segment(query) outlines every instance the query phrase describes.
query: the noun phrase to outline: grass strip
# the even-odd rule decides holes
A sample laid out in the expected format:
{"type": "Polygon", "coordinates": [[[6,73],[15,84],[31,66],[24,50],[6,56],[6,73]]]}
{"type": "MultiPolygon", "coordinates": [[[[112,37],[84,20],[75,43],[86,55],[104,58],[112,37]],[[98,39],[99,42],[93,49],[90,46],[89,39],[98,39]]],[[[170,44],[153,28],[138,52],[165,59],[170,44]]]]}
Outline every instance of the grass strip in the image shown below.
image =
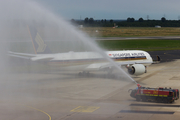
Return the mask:
{"type": "Polygon", "coordinates": [[[86,33],[90,36],[103,37],[129,37],[146,36],[179,36],[180,30],[180,28],[178,27],[164,27],[160,28],[150,27],[121,27],[117,28],[107,27],[84,27],[86,28],[82,28],[81,30],[86,33]]]}
{"type": "MultiPolygon", "coordinates": [[[[104,49],[109,50],[141,50],[150,51],[169,50],[179,50],[180,48],[180,40],[171,40],[151,39],[146,40],[140,39],[142,40],[102,40],[96,41],[99,46],[104,49]]],[[[80,43],[63,42],[59,41],[55,41],[51,42],[47,42],[47,44],[53,53],[59,53],[73,51],[84,51],[88,49],[84,48],[86,46],[80,43]]],[[[18,42],[16,43],[12,43],[10,49],[11,51],[29,53],[34,53],[34,51],[31,43],[26,43],[22,42],[18,43],[18,42]]]]}
{"type": "Polygon", "coordinates": [[[159,40],[152,39],[154,40],[105,40],[97,41],[97,42],[99,45],[101,47],[108,50],[137,50],[135,49],[140,50],[151,51],[168,50],[176,50],[180,49],[180,40],[163,40],[157,39],[159,40]]]}

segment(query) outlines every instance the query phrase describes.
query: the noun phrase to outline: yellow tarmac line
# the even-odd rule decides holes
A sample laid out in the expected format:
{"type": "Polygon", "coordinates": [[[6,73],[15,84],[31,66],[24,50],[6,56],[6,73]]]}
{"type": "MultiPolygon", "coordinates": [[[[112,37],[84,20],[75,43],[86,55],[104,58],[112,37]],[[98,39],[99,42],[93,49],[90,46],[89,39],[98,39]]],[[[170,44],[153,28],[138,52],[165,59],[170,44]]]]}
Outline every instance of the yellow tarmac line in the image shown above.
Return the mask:
{"type": "Polygon", "coordinates": [[[91,106],[78,106],[78,107],[70,111],[73,112],[93,112],[101,107],[91,106]]]}
{"type": "Polygon", "coordinates": [[[39,109],[29,106],[26,106],[32,109],[34,109],[41,112],[45,114],[49,117],[49,120],[51,120],[51,116],[47,113],[39,109]]]}

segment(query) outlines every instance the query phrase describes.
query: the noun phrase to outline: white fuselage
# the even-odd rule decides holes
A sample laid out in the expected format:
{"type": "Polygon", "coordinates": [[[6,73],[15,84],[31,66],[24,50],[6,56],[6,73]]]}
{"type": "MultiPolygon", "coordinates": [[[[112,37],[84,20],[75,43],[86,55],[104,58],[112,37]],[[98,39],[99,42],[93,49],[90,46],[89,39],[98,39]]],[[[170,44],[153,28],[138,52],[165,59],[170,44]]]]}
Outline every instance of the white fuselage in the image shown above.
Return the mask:
{"type": "Polygon", "coordinates": [[[138,50],[130,50],[126,51],[106,51],[104,55],[96,52],[70,52],[66,53],[48,54],[39,54],[35,57],[34,57],[30,59],[34,61],[44,60],[49,61],[48,63],[55,66],[67,67],[80,66],[81,66],[83,70],[85,66],[85,69],[98,69],[102,66],[104,66],[109,62],[108,60],[109,58],[120,64],[125,65],[130,65],[138,63],[138,64],[142,64],[146,66],[150,65],[153,62],[151,57],[147,52],[138,50]]]}

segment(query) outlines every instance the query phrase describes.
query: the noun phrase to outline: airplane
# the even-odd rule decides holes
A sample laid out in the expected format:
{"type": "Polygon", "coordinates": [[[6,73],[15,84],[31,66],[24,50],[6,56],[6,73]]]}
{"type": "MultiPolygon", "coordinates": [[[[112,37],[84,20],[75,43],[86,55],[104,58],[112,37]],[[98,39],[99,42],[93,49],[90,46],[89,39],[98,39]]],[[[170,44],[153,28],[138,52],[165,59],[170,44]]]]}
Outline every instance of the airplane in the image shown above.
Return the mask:
{"type": "MultiPolygon", "coordinates": [[[[73,51],[62,53],[52,53],[39,34],[36,28],[34,27],[29,27],[28,25],[28,30],[30,34],[34,49],[35,53],[36,54],[21,53],[9,51],[9,56],[17,57],[19,58],[28,59],[32,61],[45,62],[52,65],[67,69],[72,70],[79,70],[84,72],[79,72],[80,75],[87,73],[91,71],[107,71],[108,73],[112,73],[112,72],[115,68],[111,63],[106,60],[105,59],[100,53],[96,52],[73,52],[73,51]]],[[[151,65],[153,62],[152,58],[148,52],[140,50],[123,50],[121,51],[106,51],[104,52],[107,57],[115,61],[117,65],[121,67],[124,66],[126,67],[129,74],[134,75],[140,75],[147,72],[147,66],[151,65]]]]}

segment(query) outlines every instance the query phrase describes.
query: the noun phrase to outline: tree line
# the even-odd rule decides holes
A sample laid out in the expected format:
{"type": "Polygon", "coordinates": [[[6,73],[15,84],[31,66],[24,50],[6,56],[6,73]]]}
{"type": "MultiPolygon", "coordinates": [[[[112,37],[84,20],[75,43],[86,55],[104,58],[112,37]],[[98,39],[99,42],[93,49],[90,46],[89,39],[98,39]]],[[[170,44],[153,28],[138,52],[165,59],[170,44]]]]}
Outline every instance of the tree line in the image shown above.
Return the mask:
{"type": "Polygon", "coordinates": [[[180,27],[180,20],[166,20],[166,18],[164,17],[161,18],[161,20],[144,20],[143,18],[139,18],[138,20],[133,19],[135,18],[130,18],[130,17],[123,21],[110,19],[110,20],[103,19],[101,20],[94,20],[93,18],[89,18],[87,17],[83,20],[77,20],[71,19],[71,21],[73,24],[86,26],[87,27],[117,27],[115,26],[122,27],[153,27],[157,26],[166,27],[180,27]]]}

